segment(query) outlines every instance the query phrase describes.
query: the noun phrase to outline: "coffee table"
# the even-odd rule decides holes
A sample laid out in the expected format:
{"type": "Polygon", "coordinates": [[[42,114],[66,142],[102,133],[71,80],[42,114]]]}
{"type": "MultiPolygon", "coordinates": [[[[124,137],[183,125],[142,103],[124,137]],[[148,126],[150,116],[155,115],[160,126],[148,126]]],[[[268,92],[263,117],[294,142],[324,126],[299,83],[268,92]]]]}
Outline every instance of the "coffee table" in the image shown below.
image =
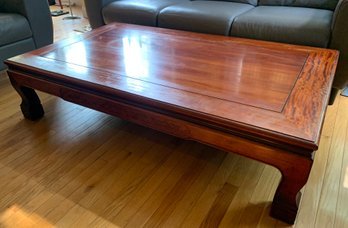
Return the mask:
{"type": "Polygon", "coordinates": [[[8,72],[12,85],[22,98],[21,109],[26,119],[35,120],[41,118],[45,113],[34,89],[58,96],[68,101],[110,114],[184,139],[193,140],[230,152],[239,154],[271,165],[280,170],[282,177],[274,197],[271,210],[271,216],[292,224],[297,214],[300,191],[307,181],[318,145],[327,104],[338,58],[338,51],[331,50],[195,33],[118,23],[114,23],[85,34],[7,60],[8,72]]]}

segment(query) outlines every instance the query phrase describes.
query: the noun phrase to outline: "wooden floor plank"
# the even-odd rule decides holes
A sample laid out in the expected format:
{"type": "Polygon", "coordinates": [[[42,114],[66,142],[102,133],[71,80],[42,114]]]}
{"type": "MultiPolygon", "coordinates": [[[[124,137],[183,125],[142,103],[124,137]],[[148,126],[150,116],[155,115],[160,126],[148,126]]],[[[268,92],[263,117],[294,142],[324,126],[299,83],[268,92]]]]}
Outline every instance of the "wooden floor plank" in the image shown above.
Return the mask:
{"type": "MultiPolygon", "coordinates": [[[[343,128],[340,136],[337,140],[343,140],[339,142],[343,144],[344,144],[343,153],[343,157],[341,169],[341,173],[339,183],[339,192],[337,197],[338,199],[336,210],[336,212],[334,222],[334,227],[342,228],[347,227],[348,227],[348,212],[347,208],[348,202],[348,125],[344,128],[343,128]]],[[[342,112],[341,115],[343,118],[347,118],[348,114],[348,108],[347,108],[339,110],[342,112]]],[[[348,107],[348,99],[343,99],[341,100],[342,104],[341,103],[342,107],[348,107]]]]}
{"type": "Polygon", "coordinates": [[[226,183],[221,189],[218,194],[213,204],[208,213],[201,223],[200,227],[218,227],[228,208],[235,196],[238,188],[228,183],[226,183]]]}
{"type": "MultiPolygon", "coordinates": [[[[244,163],[244,167],[248,167],[243,173],[237,171],[237,174],[242,175],[245,177],[240,185],[235,197],[234,198],[225,214],[223,219],[220,224],[220,227],[237,227],[241,222],[243,212],[248,205],[254,193],[254,191],[257,185],[265,167],[265,165],[256,161],[253,161],[243,157],[244,163]]],[[[235,183],[231,179],[229,183],[235,183]]],[[[235,175],[231,175],[231,176],[237,176],[235,175]]]]}
{"type": "Polygon", "coordinates": [[[228,180],[230,176],[233,171],[233,167],[237,165],[241,158],[241,157],[233,154],[229,154],[225,159],[218,169],[215,173],[210,183],[206,186],[205,190],[199,199],[188,214],[183,222],[180,226],[185,227],[199,227],[204,219],[205,219],[217,196],[218,196],[219,192],[228,180]]]}
{"type": "Polygon", "coordinates": [[[255,188],[252,196],[248,204],[244,209],[241,218],[240,222],[239,227],[244,227],[253,226],[253,224],[259,224],[262,220],[262,216],[265,210],[266,210],[270,207],[272,198],[273,198],[275,192],[276,186],[278,186],[280,179],[280,173],[270,166],[266,166],[262,173],[262,174],[255,188]]]}
{"type": "Polygon", "coordinates": [[[340,179],[341,173],[344,148],[344,142],[346,130],[348,126],[348,121],[346,113],[345,111],[347,107],[340,104],[346,100],[340,99],[340,102],[334,127],[333,138],[330,147],[330,151],[335,151],[335,153],[329,153],[323,183],[318,209],[315,226],[334,227],[336,210],[340,185],[340,179]]]}
{"type": "MultiPolygon", "coordinates": [[[[127,167],[127,171],[123,172],[118,178],[116,178],[112,185],[107,188],[102,197],[100,197],[97,201],[93,203],[92,207],[98,210],[102,214],[112,217],[117,213],[119,207],[122,207],[122,201],[129,197],[132,193],[138,189],[139,187],[147,178],[160,164],[168,155],[168,151],[164,151],[158,154],[155,150],[156,146],[154,146],[155,142],[153,139],[145,139],[148,137],[143,137],[143,140],[133,143],[133,146],[130,146],[128,152],[131,152],[133,154],[137,154],[137,152],[142,151],[142,153],[137,155],[139,160],[137,160],[137,166],[133,166],[127,167]],[[113,205],[108,202],[118,202],[113,205]]],[[[158,134],[155,134],[160,138],[162,137],[158,134]]]]}
{"type": "Polygon", "coordinates": [[[75,203],[64,197],[58,194],[54,194],[46,201],[36,209],[32,212],[44,218],[52,224],[55,224],[63,218],[67,214],[69,210],[75,206],[75,203]]]}
{"type": "MultiPolygon", "coordinates": [[[[56,224],[57,227],[73,227],[74,224],[78,223],[81,216],[83,216],[84,212],[86,211],[85,208],[82,207],[76,204],[74,206],[67,211],[67,212],[56,224]]],[[[91,219],[93,220],[89,222],[93,222],[94,218],[91,219]]]]}
{"type": "Polygon", "coordinates": [[[193,163],[190,167],[188,171],[184,173],[184,174],[176,184],[166,196],[157,209],[143,226],[148,227],[154,227],[163,226],[163,224],[171,215],[175,209],[178,203],[183,200],[184,197],[187,192],[197,180],[205,168],[207,164],[207,160],[209,160],[213,154],[206,150],[202,150],[199,161],[197,163],[193,163]]]}
{"type": "MultiPolygon", "coordinates": [[[[151,217],[158,209],[161,205],[166,204],[168,200],[172,202],[175,198],[170,195],[173,189],[177,189],[178,184],[181,180],[184,183],[191,184],[191,182],[195,177],[196,173],[190,175],[192,171],[191,168],[199,166],[200,160],[196,158],[199,157],[201,153],[201,148],[199,145],[197,150],[193,147],[198,145],[194,144],[189,144],[184,150],[188,151],[184,155],[182,162],[179,163],[178,166],[174,167],[165,179],[161,183],[155,191],[150,196],[133,216],[131,220],[123,227],[137,227],[144,226],[151,217]],[[187,176],[188,181],[183,180],[187,176]]],[[[182,192],[180,191],[177,196],[180,198],[182,192]]],[[[186,188],[186,185],[181,187],[186,188]]]]}
{"type": "Polygon", "coordinates": [[[172,212],[161,225],[163,227],[179,227],[187,216],[187,211],[191,211],[194,206],[198,201],[205,190],[205,188],[211,181],[215,173],[221,165],[225,158],[226,158],[227,154],[223,152],[209,148],[208,148],[210,155],[214,155],[207,159],[207,163],[200,174],[196,181],[186,192],[184,196],[180,201],[176,202],[172,212]]]}
{"type": "MultiPolygon", "coordinates": [[[[92,207],[99,213],[106,207],[105,203],[99,204],[97,203],[106,199],[107,202],[108,197],[105,193],[107,192],[110,187],[112,187],[117,180],[127,173],[128,169],[130,169],[137,161],[141,159],[141,157],[147,150],[139,150],[134,153],[129,151],[125,148],[120,155],[122,156],[116,159],[121,159],[117,165],[117,163],[113,165],[113,170],[104,177],[100,175],[96,176],[91,182],[89,186],[92,186],[87,193],[83,198],[79,200],[79,203],[85,207],[88,208],[92,207]],[[97,205],[101,205],[98,208],[97,205]],[[95,205],[95,207],[92,206],[95,205]]],[[[131,147],[139,143],[144,141],[141,136],[147,131],[144,129],[141,130],[145,130],[143,134],[139,131],[139,135],[135,136],[132,143],[127,148],[131,150],[131,147]]],[[[120,150],[115,152],[120,153],[120,150]]]]}
{"type": "MultiPolygon", "coordinates": [[[[111,221],[118,221],[114,219],[121,211],[126,205],[133,201],[138,192],[144,197],[146,196],[142,190],[144,184],[149,181],[160,167],[170,159],[172,152],[176,149],[177,144],[172,142],[174,138],[169,138],[157,135],[160,142],[161,143],[156,142],[150,147],[148,152],[146,152],[138,162],[138,166],[134,166],[124,175],[111,187],[105,192],[111,202],[106,204],[107,206],[102,210],[102,214],[111,221]]],[[[134,207],[134,204],[131,205],[134,207]]]]}
{"type": "Polygon", "coordinates": [[[307,183],[302,191],[303,195],[300,203],[299,212],[298,216],[295,222],[295,227],[300,227],[300,228],[305,226],[314,227],[316,219],[317,213],[317,209],[319,204],[326,168],[327,163],[331,145],[333,137],[333,133],[339,105],[340,100],[338,96],[338,99],[334,105],[328,107],[328,111],[326,115],[325,121],[319,147],[315,154],[315,157],[311,172],[307,183]]]}
{"type": "Polygon", "coordinates": [[[111,220],[122,227],[129,223],[133,216],[143,205],[154,193],[169,175],[175,167],[178,167],[180,162],[185,158],[185,154],[181,153],[186,151],[185,149],[178,145],[172,152],[168,158],[156,171],[141,187],[138,191],[134,192],[129,201],[125,202],[124,206],[121,208],[119,208],[119,212],[115,214],[111,220]]]}

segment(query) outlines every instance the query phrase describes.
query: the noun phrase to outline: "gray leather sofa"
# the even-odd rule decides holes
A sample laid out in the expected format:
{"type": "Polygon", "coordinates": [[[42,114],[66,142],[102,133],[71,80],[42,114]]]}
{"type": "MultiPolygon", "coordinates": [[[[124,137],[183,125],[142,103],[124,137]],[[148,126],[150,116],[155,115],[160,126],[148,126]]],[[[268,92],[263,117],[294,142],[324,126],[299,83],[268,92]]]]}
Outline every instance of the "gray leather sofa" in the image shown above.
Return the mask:
{"type": "Polygon", "coordinates": [[[53,42],[53,29],[52,20],[47,0],[0,0],[0,70],[5,69],[4,60],[8,58],[49,44],[53,42]]]}
{"type": "Polygon", "coordinates": [[[338,91],[346,86],[348,82],[348,0],[222,0],[218,1],[202,0],[90,0],[84,0],[88,17],[92,28],[96,28],[114,21],[175,29],[214,34],[288,43],[335,49],[340,50],[340,58],[333,85],[331,99],[332,103],[338,91]]]}

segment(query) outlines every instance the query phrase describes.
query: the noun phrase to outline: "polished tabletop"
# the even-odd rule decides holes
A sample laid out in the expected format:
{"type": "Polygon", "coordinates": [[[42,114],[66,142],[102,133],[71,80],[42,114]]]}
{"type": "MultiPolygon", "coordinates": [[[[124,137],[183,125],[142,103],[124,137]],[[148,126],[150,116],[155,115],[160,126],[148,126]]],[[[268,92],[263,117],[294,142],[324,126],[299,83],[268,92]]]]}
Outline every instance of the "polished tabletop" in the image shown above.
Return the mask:
{"type": "Polygon", "coordinates": [[[179,31],[118,23],[114,23],[78,37],[69,39],[10,60],[14,64],[30,66],[32,70],[62,81],[70,81],[92,89],[102,89],[108,94],[128,98],[132,100],[175,113],[189,119],[192,117],[209,125],[220,126],[230,131],[276,141],[283,142],[306,149],[314,150],[318,147],[319,137],[339,53],[332,50],[259,41],[179,31]]]}

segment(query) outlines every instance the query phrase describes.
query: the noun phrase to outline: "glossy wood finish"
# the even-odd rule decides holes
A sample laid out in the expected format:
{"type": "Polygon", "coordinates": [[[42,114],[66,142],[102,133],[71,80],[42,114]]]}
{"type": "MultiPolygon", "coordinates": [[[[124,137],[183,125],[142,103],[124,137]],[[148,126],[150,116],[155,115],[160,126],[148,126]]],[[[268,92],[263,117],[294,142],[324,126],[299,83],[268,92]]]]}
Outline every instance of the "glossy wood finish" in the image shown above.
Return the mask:
{"type": "Polygon", "coordinates": [[[23,102],[30,100],[23,91],[28,87],[44,91],[61,97],[66,100],[129,120],[182,138],[195,140],[231,152],[240,154],[277,167],[283,176],[274,198],[271,212],[274,216],[290,223],[295,221],[298,206],[296,200],[299,191],[306,182],[311,168],[313,153],[317,148],[331,84],[338,57],[337,51],[255,41],[122,24],[111,24],[80,37],[67,40],[37,51],[14,58],[9,61],[9,74],[14,86],[23,98],[23,102]]]}

